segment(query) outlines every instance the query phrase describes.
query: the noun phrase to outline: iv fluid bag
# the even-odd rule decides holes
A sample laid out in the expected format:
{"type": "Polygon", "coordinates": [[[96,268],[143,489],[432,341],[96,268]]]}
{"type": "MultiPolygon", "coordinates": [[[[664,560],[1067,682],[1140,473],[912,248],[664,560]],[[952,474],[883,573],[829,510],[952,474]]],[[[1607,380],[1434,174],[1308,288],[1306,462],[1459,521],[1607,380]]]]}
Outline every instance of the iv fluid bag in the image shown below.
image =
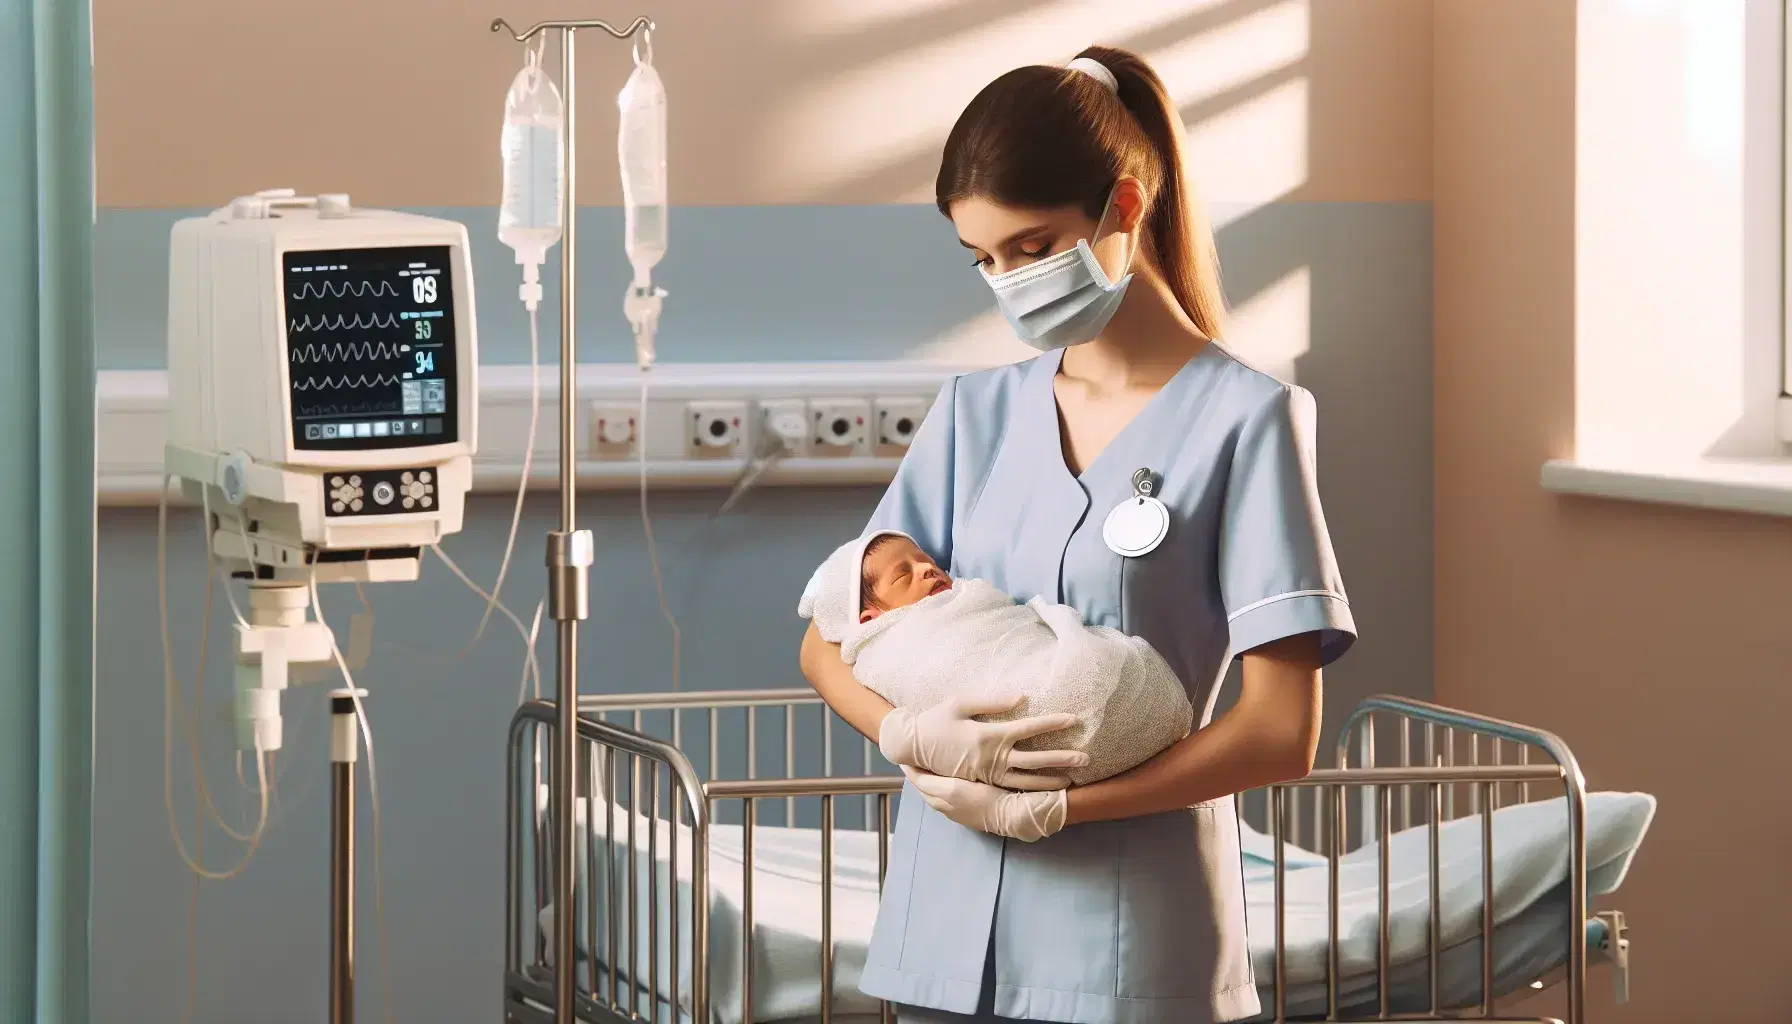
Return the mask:
{"type": "Polygon", "coordinates": [[[533,63],[519,72],[507,93],[501,143],[503,173],[503,192],[497,228],[500,240],[517,251],[520,263],[526,254],[539,263],[548,248],[559,242],[563,233],[564,114],[561,96],[552,81],[533,63]]]}
{"type": "Polygon", "coordinates": [[[665,254],[667,246],[667,120],[666,94],[654,65],[639,61],[618,98],[620,121],[618,144],[625,222],[625,250],[635,273],[635,284],[646,285],[651,270],[665,254]]]}

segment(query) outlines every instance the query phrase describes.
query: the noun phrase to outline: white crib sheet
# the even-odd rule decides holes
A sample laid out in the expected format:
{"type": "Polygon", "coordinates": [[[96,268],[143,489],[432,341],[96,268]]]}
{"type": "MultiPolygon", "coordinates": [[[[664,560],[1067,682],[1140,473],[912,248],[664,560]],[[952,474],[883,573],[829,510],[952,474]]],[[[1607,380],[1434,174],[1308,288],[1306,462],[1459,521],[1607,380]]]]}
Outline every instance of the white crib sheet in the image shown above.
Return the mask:
{"type": "MultiPolygon", "coordinates": [[[[820,1000],[820,830],[759,826],[754,829],[754,1019],[780,1021],[817,1014],[820,1000]]],[[[1496,976],[1506,992],[1560,963],[1565,956],[1566,900],[1544,898],[1563,889],[1567,875],[1567,823],[1563,798],[1501,808],[1495,815],[1494,899],[1496,976]]],[[[834,1008],[837,1013],[874,1013],[877,1002],[859,992],[858,983],[877,906],[877,837],[869,831],[835,832],[832,942],[835,949],[834,1008]]],[[[1470,997],[1480,989],[1481,827],[1478,817],[1447,822],[1440,836],[1445,1000],[1470,997]]],[[[1290,1013],[1323,1010],[1326,997],[1329,873],[1324,859],[1290,846],[1287,858],[1285,973],[1290,1013]]],[[[1390,842],[1390,964],[1396,1001],[1408,1007],[1428,990],[1428,830],[1416,828],[1395,835],[1390,842]]],[[[738,1024],[740,1013],[740,939],[742,923],[742,829],[720,824],[711,829],[711,1003],[716,1022],[738,1024]]],[[[1370,1006],[1376,998],[1378,883],[1377,849],[1372,843],[1340,861],[1340,992],[1346,1006],[1370,1006]]],[[[1621,881],[1654,813],[1655,798],[1637,793],[1598,793],[1588,796],[1587,833],[1590,895],[1612,892],[1621,881]]],[[[637,965],[645,985],[649,971],[649,879],[658,883],[658,979],[663,993],[670,990],[670,825],[659,822],[656,854],[650,859],[647,820],[635,818],[637,949],[630,951],[625,903],[617,916],[621,973],[637,965]]],[[[1274,978],[1273,839],[1245,829],[1245,868],[1249,931],[1254,969],[1268,1010],[1274,978]]],[[[627,887],[627,812],[600,804],[589,834],[607,836],[614,816],[618,838],[615,875],[627,887]]],[[[688,827],[679,828],[678,874],[681,920],[688,920],[692,846],[688,827]]],[[[679,935],[679,1001],[689,1000],[690,935],[679,935]]],[[[600,880],[597,955],[607,963],[610,927],[600,880]]],[[[581,894],[578,946],[589,956],[587,899],[581,894]]],[[[539,918],[545,934],[551,934],[553,910],[548,907],[539,918]]]]}

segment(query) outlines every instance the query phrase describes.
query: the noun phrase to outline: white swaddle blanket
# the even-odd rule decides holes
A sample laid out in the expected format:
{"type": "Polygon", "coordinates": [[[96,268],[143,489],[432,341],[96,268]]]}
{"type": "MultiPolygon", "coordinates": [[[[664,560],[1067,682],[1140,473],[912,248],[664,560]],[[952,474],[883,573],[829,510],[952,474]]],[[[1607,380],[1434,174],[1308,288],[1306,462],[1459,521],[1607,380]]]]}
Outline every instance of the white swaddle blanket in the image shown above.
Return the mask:
{"type": "Polygon", "coordinates": [[[869,538],[861,538],[837,551],[818,571],[798,610],[840,649],[859,682],[898,707],[918,711],[958,697],[1019,693],[1027,698],[1018,710],[980,718],[992,722],[1062,712],[1079,717],[1078,726],[1020,741],[1017,750],[1077,749],[1090,755],[1089,765],[1063,773],[1073,785],[1098,781],[1136,766],[1189,734],[1193,711],[1184,687],[1168,664],[1144,641],[1106,627],[1085,625],[1074,609],[1037,598],[1022,606],[984,579],[955,580],[951,589],[860,623],[857,618],[863,549],[869,538]]]}

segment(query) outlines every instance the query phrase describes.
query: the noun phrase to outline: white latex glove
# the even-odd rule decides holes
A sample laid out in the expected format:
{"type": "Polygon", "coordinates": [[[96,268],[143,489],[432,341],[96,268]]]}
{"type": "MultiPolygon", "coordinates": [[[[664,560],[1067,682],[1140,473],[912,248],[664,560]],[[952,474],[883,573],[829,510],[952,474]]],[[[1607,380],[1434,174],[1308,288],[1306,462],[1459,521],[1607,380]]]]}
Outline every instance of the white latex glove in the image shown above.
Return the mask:
{"type": "Polygon", "coordinates": [[[984,832],[1026,842],[1032,842],[1056,833],[1064,826],[1067,810],[1067,792],[1063,790],[1020,792],[1004,790],[984,783],[942,777],[906,766],[902,769],[927,804],[958,824],[984,832]]]}
{"type": "Polygon", "coordinates": [[[959,698],[915,713],[903,708],[892,709],[879,727],[879,749],[893,764],[923,769],[936,775],[991,784],[1013,790],[1063,789],[1069,782],[1062,777],[1036,774],[1038,769],[1079,767],[1088,764],[1088,754],[1073,750],[1017,751],[1013,748],[1020,740],[1076,726],[1078,719],[1070,714],[1041,715],[998,723],[977,722],[973,716],[1009,712],[1025,701],[1022,694],[975,698],[959,698]]]}

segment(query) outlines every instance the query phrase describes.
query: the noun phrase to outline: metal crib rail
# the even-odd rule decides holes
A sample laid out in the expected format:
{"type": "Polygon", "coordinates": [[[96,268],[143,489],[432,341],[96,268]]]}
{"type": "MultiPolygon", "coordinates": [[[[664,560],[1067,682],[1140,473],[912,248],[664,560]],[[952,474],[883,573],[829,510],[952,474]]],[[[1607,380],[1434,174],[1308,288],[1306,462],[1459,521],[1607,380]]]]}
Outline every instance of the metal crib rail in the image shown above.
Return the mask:
{"type": "MultiPolygon", "coordinates": [[[[628,817],[627,823],[630,1011],[637,1005],[641,987],[635,895],[637,890],[635,828],[639,815],[642,760],[650,766],[651,830],[648,836],[650,937],[647,993],[653,1001],[659,999],[659,876],[657,868],[662,767],[666,772],[672,797],[669,855],[672,865],[679,865],[679,832],[688,813],[691,838],[691,891],[706,894],[710,804],[690,760],[674,745],[582,714],[578,720],[580,785],[588,812],[584,831],[591,832],[590,810],[599,791],[606,794],[607,838],[616,836],[616,753],[630,757],[628,817]],[[604,770],[598,771],[597,750],[604,754],[604,770]]],[[[532,822],[537,833],[552,827],[537,814],[543,734],[555,727],[555,705],[537,700],[521,706],[512,718],[507,763],[506,924],[507,1013],[533,1015],[553,997],[544,972],[526,970],[521,957],[521,939],[536,929],[537,915],[521,918],[521,867],[526,850],[523,822],[532,822]],[[524,819],[520,803],[526,793],[530,814],[524,819]]],[[[598,905],[596,842],[587,840],[582,872],[588,917],[586,986],[577,1001],[583,1019],[602,1021],[605,1009],[613,1016],[621,994],[618,958],[609,956],[609,998],[605,1007],[596,956],[598,905]]],[[[694,1020],[708,1020],[708,972],[701,960],[691,966],[690,1007],[694,1020]]],[[[669,917],[670,1004],[680,1006],[679,915],[675,906],[669,917]]],[[[691,899],[691,947],[697,957],[708,949],[709,900],[691,899]]],[[[545,899],[543,852],[548,844],[534,841],[537,912],[545,899]]],[[[614,898],[617,888],[616,856],[606,850],[606,894],[614,898]]],[[[618,949],[615,913],[609,915],[609,951],[618,949]]],[[[572,927],[577,925],[577,908],[554,907],[555,915],[572,914],[572,927]]],[[[538,937],[533,967],[542,965],[544,948],[538,937]]],[[[675,869],[668,884],[676,901],[678,880],[675,869]]],[[[572,964],[555,964],[555,969],[576,970],[572,964]]],[[[651,1003],[653,1018],[658,1020],[658,1001],[651,1003]]]]}
{"type": "MultiPolygon", "coordinates": [[[[1587,881],[1584,777],[1568,745],[1548,731],[1404,697],[1378,694],[1362,701],[1346,718],[1337,743],[1337,770],[1316,770],[1303,779],[1269,788],[1270,833],[1274,842],[1275,957],[1274,1022],[1286,1022],[1286,847],[1290,793],[1304,789],[1314,793],[1315,845],[1326,855],[1328,876],[1327,1021],[1340,1021],[1340,860],[1351,844],[1345,790],[1356,785],[1373,799],[1363,821],[1375,820],[1378,874],[1377,1021],[1470,1019],[1560,1024],[1552,1018],[1496,1018],[1494,980],[1494,814],[1501,805],[1504,787],[1517,786],[1520,802],[1528,802],[1533,783],[1560,783],[1564,786],[1569,838],[1569,920],[1565,977],[1567,1024],[1585,1024],[1587,881]],[[1472,784],[1470,811],[1481,823],[1480,1007],[1472,1016],[1443,1007],[1441,987],[1443,945],[1440,835],[1444,823],[1455,818],[1455,788],[1472,784]],[[1402,830],[1412,826],[1411,789],[1424,787],[1428,854],[1428,1014],[1393,1013],[1390,1003],[1390,856],[1395,790],[1399,790],[1402,830]],[[1399,723],[1400,764],[1391,768],[1376,767],[1376,722],[1379,716],[1399,723]],[[1412,728],[1423,727],[1424,764],[1413,765],[1412,728]],[[1469,764],[1457,765],[1458,737],[1468,738],[1469,764]],[[1518,745],[1518,764],[1504,765],[1503,752],[1507,743],[1518,745]],[[1552,764],[1530,765],[1530,750],[1542,750],[1552,764]],[[1359,751],[1364,767],[1349,769],[1352,747],[1359,751]],[[1482,739],[1487,739],[1492,764],[1481,764],[1482,739]],[[1317,799],[1324,794],[1326,814],[1317,799]],[[1319,836],[1321,822],[1331,827],[1319,836]]],[[[1358,827],[1359,846],[1367,844],[1366,829],[1358,827]]]]}
{"type": "MultiPolygon", "coordinates": [[[[1396,696],[1375,696],[1357,705],[1339,733],[1336,768],[1318,768],[1303,779],[1257,791],[1274,845],[1275,951],[1273,1021],[1288,1021],[1285,934],[1288,842],[1325,854],[1330,893],[1325,1021],[1340,1021],[1339,859],[1351,849],[1376,843],[1379,885],[1376,1021],[1477,1020],[1500,1024],[1562,1024],[1551,1018],[1496,1018],[1493,982],[1493,812],[1511,791],[1527,802],[1533,785],[1563,784],[1569,813],[1571,926],[1565,980],[1568,1024],[1585,1024],[1586,894],[1585,783],[1573,755],[1559,738],[1542,730],[1396,696]],[[1439,982],[1442,950],[1440,825],[1456,817],[1455,789],[1470,786],[1470,814],[1480,818],[1482,861],[1481,1000],[1476,1012],[1445,1006],[1439,982]],[[1418,826],[1428,829],[1430,913],[1427,953],[1430,989],[1427,1010],[1396,1012],[1390,1002],[1389,841],[1394,832],[1414,827],[1414,792],[1422,794],[1418,826]],[[1398,764],[1376,764],[1376,722],[1391,718],[1399,724],[1398,764]],[[1365,809],[1353,830],[1345,792],[1361,790],[1365,809]],[[1411,739],[1416,728],[1424,735],[1421,761],[1411,739]],[[1310,829],[1303,829],[1302,802],[1311,803],[1310,829]],[[1468,739],[1467,763],[1457,763],[1461,739],[1468,739]],[[1542,751],[1548,763],[1531,764],[1531,748],[1542,751]],[[1517,745],[1517,758],[1506,764],[1505,746],[1517,745]],[[1488,743],[1492,763],[1481,763],[1482,741],[1488,743]]],[[[724,804],[741,804],[740,1015],[746,1024],[754,1021],[754,836],[764,801],[782,802],[784,825],[794,824],[798,800],[820,800],[821,878],[835,878],[837,803],[844,796],[864,799],[863,827],[877,831],[879,881],[887,870],[892,804],[902,777],[872,772],[876,746],[863,740],[861,775],[836,774],[835,718],[808,687],[734,691],[588,695],[578,701],[583,792],[607,794],[601,877],[595,822],[587,821],[584,868],[587,951],[600,948],[598,882],[607,882],[608,992],[599,977],[598,958],[587,953],[579,1015],[597,1024],[680,1019],[678,874],[671,872],[671,999],[661,1000],[657,844],[661,835],[660,770],[665,767],[673,784],[673,818],[691,814],[691,1021],[710,1020],[709,903],[706,871],[712,829],[724,804]],[[797,776],[797,709],[821,705],[822,775],[797,776]],[[640,977],[636,818],[647,821],[649,977],[640,977]],[[759,778],[761,711],[783,709],[783,777],[759,778]],[[745,778],[721,778],[723,712],[745,714],[745,752],[745,778]],[[705,716],[708,750],[703,773],[692,762],[703,750],[685,745],[685,715],[705,716]],[[648,735],[648,712],[670,717],[670,742],[648,735]],[[640,800],[643,762],[652,773],[650,802],[640,800]],[[627,897],[618,892],[618,859],[626,860],[627,897]],[[628,928],[626,965],[619,929],[628,928]],[[618,811],[629,818],[619,835],[618,811]]],[[[519,709],[511,731],[507,864],[507,1005],[515,1020],[535,1020],[553,990],[536,919],[548,900],[538,865],[534,913],[525,914],[520,867],[527,851],[524,834],[549,828],[531,806],[526,817],[519,799],[536,800],[540,758],[530,759],[554,725],[552,703],[538,702],[519,709]],[[520,942],[536,934],[536,954],[525,964],[520,942]]],[[[821,886],[821,1016],[824,1024],[834,1020],[833,884],[821,886]]],[[[671,864],[679,865],[679,828],[671,827],[671,864]]],[[[1249,800],[1241,797],[1241,814],[1250,819],[1249,800]]],[[[891,1006],[882,1004],[882,1020],[891,1021],[891,1006]]]]}
{"type": "MultiPolygon", "coordinates": [[[[583,983],[578,985],[579,1018],[603,1024],[668,1019],[708,1020],[710,970],[706,899],[692,899],[692,912],[702,914],[690,945],[692,1002],[687,1009],[679,1001],[679,907],[671,912],[671,992],[658,982],[660,897],[656,845],[665,820],[658,805],[657,766],[667,766],[682,789],[685,807],[700,807],[704,830],[691,832],[691,892],[705,894],[710,831],[720,804],[739,801],[743,834],[743,880],[755,877],[754,832],[763,800],[782,802],[788,824],[793,822],[798,799],[820,798],[821,875],[834,878],[838,798],[863,798],[865,824],[877,823],[879,882],[887,868],[892,799],[904,780],[898,775],[872,775],[876,746],[862,739],[863,776],[835,776],[834,718],[811,689],[596,695],[581,698],[579,741],[582,796],[601,793],[608,817],[601,842],[595,835],[596,821],[584,823],[589,839],[581,865],[586,950],[608,949],[607,989],[599,975],[598,958],[587,953],[583,983]],[[701,751],[683,749],[686,712],[707,713],[708,774],[717,774],[721,763],[722,711],[744,708],[746,719],[746,778],[702,781],[691,758],[701,751]],[[795,778],[796,709],[814,705],[822,710],[824,777],[795,778]],[[784,709],[784,777],[759,779],[759,712],[772,707],[784,709]],[[645,817],[650,878],[644,888],[637,872],[636,820],[645,817]],[[646,713],[671,712],[672,743],[648,735],[646,713]],[[645,978],[637,957],[644,901],[649,952],[645,978]],[[655,773],[648,804],[641,803],[640,783],[643,762],[655,773]],[[612,903],[599,935],[597,894],[601,890],[612,903]],[[616,868],[619,858],[630,882],[619,885],[616,868]],[[625,715],[626,727],[604,720],[611,715],[625,715]],[[617,829],[619,811],[628,821],[617,829]]],[[[545,868],[537,863],[534,912],[526,915],[521,871],[533,836],[552,825],[523,811],[522,800],[540,784],[530,767],[540,759],[532,754],[555,724],[552,703],[538,702],[518,711],[511,733],[507,860],[507,1012],[513,1020],[547,1024],[553,977],[541,944],[526,964],[519,943],[535,925],[550,896],[539,882],[545,868]]],[[[749,883],[742,890],[741,1017],[753,1021],[754,889],[749,883]]],[[[833,1020],[833,886],[822,886],[821,1021],[833,1020]]],[[[670,862],[679,866],[678,828],[671,828],[670,862]]],[[[893,1007],[883,1003],[879,1015],[886,1024],[893,1021],[893,1007]]],[[[669,898],[676,900],[679,882],[674,871],[669,898]]]]}

